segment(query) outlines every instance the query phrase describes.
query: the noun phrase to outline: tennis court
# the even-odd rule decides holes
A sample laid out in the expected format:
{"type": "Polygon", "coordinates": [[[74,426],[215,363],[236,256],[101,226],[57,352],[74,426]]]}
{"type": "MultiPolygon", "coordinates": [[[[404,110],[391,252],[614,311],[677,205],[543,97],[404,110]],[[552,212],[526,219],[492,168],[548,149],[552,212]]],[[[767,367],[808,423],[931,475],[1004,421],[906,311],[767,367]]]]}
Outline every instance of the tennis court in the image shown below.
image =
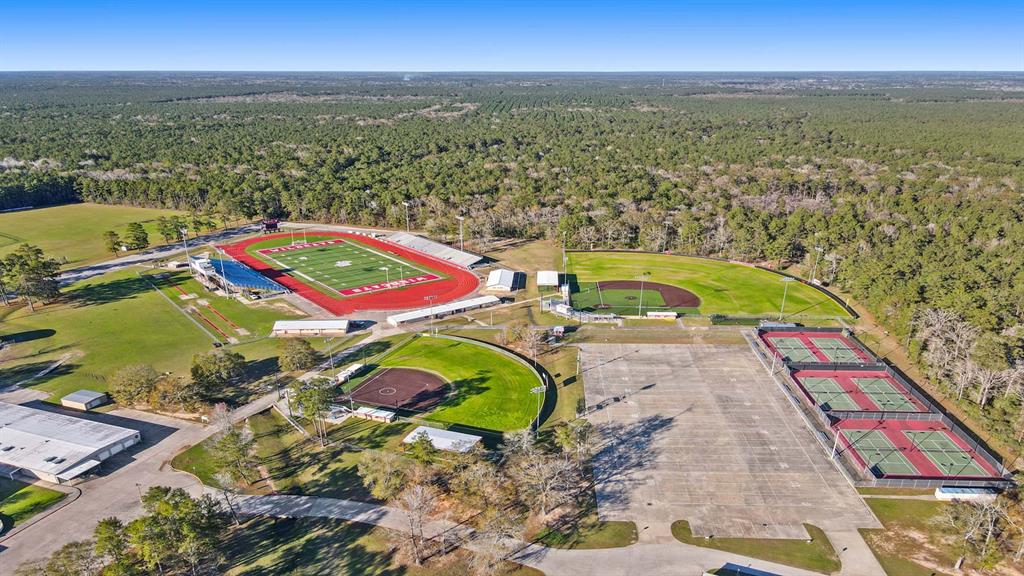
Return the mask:
{"type": "Polygon", "coordinates": [[[776,336],[767,335],[766,337],[772,347],[787,361],[797,363],[815,363],[821,361],[800,337],[776,336]]]}
{"type": "Polygon", "coordinates": [[[826,410],[858,411],[863,409],[840,384],[834,378],[812,377],[804,377],[800,382],[816,404],[826,410]]]}
{"type": "Polygon", "coordinates": [[[946,478],[1000,478],[999,472],[944,423],[934,420],[858,420],[841,420],[836,426],[842,444],[847,452],[861,467],[868,468],[875,477],[946,478]]]}
{"type": "Polygon", "coordinates": [[[980,477],[989,476],[988,472],[977,463],[973,455],[965,450],[944,430],[929,430],[927,431],[904,431],[903,434],[930,460],[933,465],[945,475],[955,477],[961,476],[980,477]]]}
{"type": "Polygon", "coordinates": [[[906,393],[898,389],[888,378],[876,377],[855,377],[851,379],[859,389],[863,391],[880,410],[885,411],[917,412],[923,410],[910,399],[906,393]]]}
{"type": "Polygon", "coordinates": [[[844,338],[833,336],[822,337],[816,336],[811,336],[810,339],[814,346],[827,356],[829,362],[840,363],[859,363],[868,360],[859,350],[855,349],[853,345],[844,338]]]}
{"type": "Polygon", "coordinates": [[[864,466],[871,469],[874,475],[883,477],[894,476],[916,476],[920,475],[918,470],[889,439],[883,431],[872,429],[845,429],[840,431],[843,442],[847,447],[852,449],[856,458],[864,466]]]}
{"type": "Polygon", "coordinates": [[[928,409],[920,402],[911,396],[908,390],[889,374],[882,371],[822,370],[797,370],[792,373],[793,378],[811,401],[825,409],[848,411],[916,412],[924,412],[928,409]]]}
{"type": "Polygon", "coordinates": [[[761,332],[760,337],[774,352],[786,361],[792,363],[851,363],[860,364],[877,362],[870,353],[853,340],[839,332],[807,332],[796,330],[761,332]]]}

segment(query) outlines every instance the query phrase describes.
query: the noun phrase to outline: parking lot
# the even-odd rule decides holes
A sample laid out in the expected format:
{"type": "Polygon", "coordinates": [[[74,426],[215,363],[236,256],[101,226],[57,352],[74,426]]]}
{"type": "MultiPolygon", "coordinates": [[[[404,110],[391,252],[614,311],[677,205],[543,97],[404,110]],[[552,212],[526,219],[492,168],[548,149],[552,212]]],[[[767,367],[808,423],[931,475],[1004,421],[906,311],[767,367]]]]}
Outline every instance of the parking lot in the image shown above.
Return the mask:
{"type": "Polygon", "coordinates": [[[658,523],[688,520],[695,535],[725,537],[807,538],[804,522],[829,530],[850,530],[856,527],[878,527],[877,521],[852,487],[831,463],[795,410],[747,345],[585,344],[580,349],[589,419],[603,431],[606,440],[595,457],[599,513],[603,519],[658,523]]]}

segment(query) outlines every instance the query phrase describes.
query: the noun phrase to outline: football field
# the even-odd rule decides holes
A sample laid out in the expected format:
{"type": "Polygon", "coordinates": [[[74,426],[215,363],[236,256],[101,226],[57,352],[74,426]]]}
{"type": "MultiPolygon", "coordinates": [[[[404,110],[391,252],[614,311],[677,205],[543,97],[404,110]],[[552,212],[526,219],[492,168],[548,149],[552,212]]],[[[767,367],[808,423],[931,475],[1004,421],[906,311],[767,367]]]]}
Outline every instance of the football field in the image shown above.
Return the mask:
{"type": "Polygon", "coordinates": [[[442,276],[420,264],[375,249],[352,240],[341,238],[329,238],[262,249],[255,251],[284,272],[298,277],[329,293],[351,296],[441,280],[442,276]]]}

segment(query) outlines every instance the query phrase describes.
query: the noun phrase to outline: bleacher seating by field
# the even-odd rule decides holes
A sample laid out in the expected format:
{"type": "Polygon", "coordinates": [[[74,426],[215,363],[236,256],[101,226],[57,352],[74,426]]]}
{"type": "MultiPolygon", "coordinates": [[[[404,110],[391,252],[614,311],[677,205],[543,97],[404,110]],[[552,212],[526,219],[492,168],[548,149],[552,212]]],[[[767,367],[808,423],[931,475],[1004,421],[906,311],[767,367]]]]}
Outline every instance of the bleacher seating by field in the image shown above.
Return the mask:
{"type": "Polygon", "coordinates": [[[466,268],[470,268],[479,263],[483,257],[453,248],[444,244],[405,232],[397,232],[387,237],[387,241],[412,249],[466,268]]]}

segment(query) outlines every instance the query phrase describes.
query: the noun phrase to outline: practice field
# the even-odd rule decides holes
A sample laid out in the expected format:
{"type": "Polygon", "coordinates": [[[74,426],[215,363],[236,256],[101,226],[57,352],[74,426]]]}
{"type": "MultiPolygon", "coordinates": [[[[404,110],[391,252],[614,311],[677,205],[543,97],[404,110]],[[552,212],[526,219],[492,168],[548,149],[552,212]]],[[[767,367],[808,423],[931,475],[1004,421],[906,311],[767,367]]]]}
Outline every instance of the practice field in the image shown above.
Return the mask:
{"type": "Polygon", "coordinates": [[[438,304],[466,296],[478,287],[478,278],[467,270],[419,252],[382,240],[349,233],[319,231],[305,234],[301,242],[293,243],[291,233],[253,238],[237,243],[221,247],[227,254],[330,312],[340,315],[363,310],[390,310],[427,306],[427,298],[438,304]]]}
{"type": "Polygon", "coordinates": [[[857,364],[870,363],[875,361],[869,352],[849,338],[837,332],[768,331],[759,334],[763,341],[784,360],[794,363],[853,363],[857,364]]]}
{"type": "Polygon", "coordinates": [[[101,261],[113,257],[103,244],[102,234],[109,229],[123,235],[128,223],[141,221],[148,232],[150,245],[161,245],[164,241],[157,232],[155,222],[158,217],[183,214],[179,211],[82,203],[57,206],[0,214],[0,256],[7,254],[23,243],[37,245],[48,255],[55,258],[68,258],[67,266],[81,266],[101,261]]]}
{"type": "Polygon", "coordinates": [[[808,397],[817,405],[830,410],[857,411],[917,412],[927,411],[925,406],[911,396],[903,386],[890,375],[884,372],[868,371],[800,370],[793,373],[793,376],[808,397]]]}
{"type": "Polygon", "coordinates": [[[866,420],[842,420],[836,426],[842,448],[862,467],[868,469],[876,478],[999,478],[998,472],[961,438],[955,435],[948,427],[938,421],[866,420]]]}
{"type": "MultiPolygon", "coordinates": [[[[777,317],[782,303],[784,284],[780,275],[753,267],[721,261],[673,255],[624,252],[571,252],[568,256],[568,274],[573,275],[580,286],[592,282],[619,280],[635,280],[646,273],[648,281],[683,288],[699,298],[699,311],[703,314],[720,314],[777,317]]],[[[786,298],[786,316],[837,317],[849,317],[848,313],[836,302],[814,287],[794,281],[789,286],[786,298]]]]}
{"type": "MultiPolygon", "coordinates": [[[[471,342],[440,337],[417,336],[399,345],[376,362],[382,369],[409,368],[435,375],[446,381],[445,396],[424,418],[443,423],[458,424],[501,432],[528,428],[537,414],[538,398],[529,391],[542,383],[532,369],[517,360],[489,347],[471,342]]],[[[373,385],[373,379],[379,372],[373,372],[359,386],[373,385]]]]}

